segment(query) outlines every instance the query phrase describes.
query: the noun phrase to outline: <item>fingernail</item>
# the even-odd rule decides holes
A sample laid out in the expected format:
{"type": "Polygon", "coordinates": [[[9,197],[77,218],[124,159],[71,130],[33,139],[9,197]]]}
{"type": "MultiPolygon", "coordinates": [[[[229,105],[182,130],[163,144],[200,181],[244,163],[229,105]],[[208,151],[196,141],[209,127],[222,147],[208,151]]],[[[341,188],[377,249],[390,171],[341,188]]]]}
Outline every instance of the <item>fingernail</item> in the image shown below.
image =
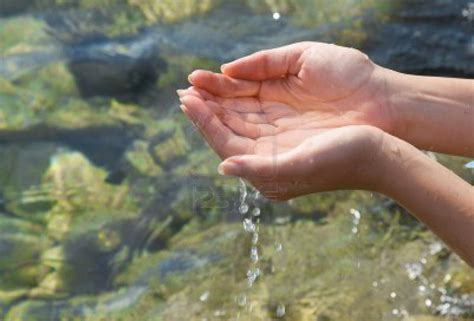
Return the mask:
{"type": "Polygon", "coordinates": [[[222,175],[223,176],[225,175],[224,168],[223,169],[223,164],[221,164],[223,163],[219,164],[218,169],[217,167],[218,174],[222,175]]]}
{"type": "Polygon", "coordinates": [[[176,91],[179,96],[182,96],[184,92],[184,90],[180,89],[179,89],[176,91]]]}
{"type": "Polygon", "coordinates": [[[194,72],[192,73],[188,76],[188,81],[192,84],[193,84],[194,78],[194,72]]]}
{"type": "Polygon", "coordinates": [[[179,106],[183,113],[187,114],[187,107],[186,109],[185,105],[180,104],[182,105],[179,106]]]}
{"type": "Polygon", "coordinates": [[[221,163],[218,167],[218,172],[221,176],[222,175],[239,176],[241,172],[241,166],[234,161],[230,160],[221,163]]]}
{"type": "Polygon", "coordinates": [[[222,64],[220,68],[221,72],[224,73],[225,68],[229,65],[227,64],[222,64]]]}

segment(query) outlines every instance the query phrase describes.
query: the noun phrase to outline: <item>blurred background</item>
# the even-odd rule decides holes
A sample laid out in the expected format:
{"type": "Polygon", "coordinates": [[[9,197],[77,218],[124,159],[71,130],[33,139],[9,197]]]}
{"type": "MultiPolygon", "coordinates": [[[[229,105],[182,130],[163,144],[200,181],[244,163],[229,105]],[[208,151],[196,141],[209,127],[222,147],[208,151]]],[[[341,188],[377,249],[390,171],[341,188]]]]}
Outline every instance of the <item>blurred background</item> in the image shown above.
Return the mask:
{"type": "MultiPolygon", "coordinates": [[[[362,49],[378,64],[406,73],[474,78],[474,2],[457,0],[0,0],[0,320],[11,321],[142,321],[215,321],[224,320],[351,321],[410,320],[415,321],[474,320],[474,272],[432,234],[392,200],[367,192],[337,192],[314,195],[279,204],[270,203],[237,179],[219,177],[216,172],[217,159],[179,110],[175,89],[187,87],[186,77],[195,68],[218,70],[220,64],[255,51],[303,40],[323,41],[362,49]]],[[[474,174],[468,159],[428,154],[473,184],[474,174]]]]}

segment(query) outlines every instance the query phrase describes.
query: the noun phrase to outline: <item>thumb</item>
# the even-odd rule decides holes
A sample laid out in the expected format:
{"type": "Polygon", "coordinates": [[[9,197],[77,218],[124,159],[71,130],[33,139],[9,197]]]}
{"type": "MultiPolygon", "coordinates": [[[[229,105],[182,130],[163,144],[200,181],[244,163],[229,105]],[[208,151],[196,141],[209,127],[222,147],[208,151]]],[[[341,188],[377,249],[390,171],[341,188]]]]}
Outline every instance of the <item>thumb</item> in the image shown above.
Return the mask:
{"type": "Polygon", "coordinates": [[[222,161],[218,167],[219,174],[224,175],[258,179],[269,179],[276,178],[278,171],[277,163],[275,158],[271,156],[245,155],[234,156],[222,161]]]}

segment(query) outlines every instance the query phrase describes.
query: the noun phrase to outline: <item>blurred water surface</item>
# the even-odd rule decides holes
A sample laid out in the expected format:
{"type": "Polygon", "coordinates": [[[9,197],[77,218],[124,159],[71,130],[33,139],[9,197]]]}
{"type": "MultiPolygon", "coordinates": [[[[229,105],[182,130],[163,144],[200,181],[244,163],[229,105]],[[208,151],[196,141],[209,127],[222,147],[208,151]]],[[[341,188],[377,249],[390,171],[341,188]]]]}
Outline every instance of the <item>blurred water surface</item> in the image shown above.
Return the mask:
{"type": "MultiPolygon", "coordinates": [[[[357,191],[313,195],[283,204],[272,204],[237,180],[218,177],[216,158],[179,111],[175,90],[186,86],[186,76],[195,68],[218,70],[219,64],[255,51],[303,40],[324,41],[355,47],[367,52],[377,63],[407,73],[474,78],[473,4],[462,0],[260,0],[179,0],[0,0],[0,321],[137,320],[163,321],[274,320],[300,321],[443,320],[474,320],[474,273],[425,228],[392,201],[381,196],[357,191]]],[[[464,165],[470,160],[431,154],[469,182],[474,184],[474,171],[464,165]]]]}

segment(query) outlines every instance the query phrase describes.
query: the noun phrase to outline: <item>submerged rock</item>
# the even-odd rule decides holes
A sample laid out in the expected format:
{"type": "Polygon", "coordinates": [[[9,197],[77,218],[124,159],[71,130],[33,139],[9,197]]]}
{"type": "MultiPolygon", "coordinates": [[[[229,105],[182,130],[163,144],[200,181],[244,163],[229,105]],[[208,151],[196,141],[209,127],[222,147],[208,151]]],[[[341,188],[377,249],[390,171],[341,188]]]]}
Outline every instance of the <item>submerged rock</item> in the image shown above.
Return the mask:
{"type": "Polygon", "coordinates": [[[96,41],[89,44],[82,43],[68,49],[69,68],[76,79],[76,83],[83,97],[100,96],[109,96],[121,98],[130,98],[138,95],[155,84],[159,76],[166,68],[164,61],[160,59],[158,49],[150,38],[119,41],[115,40],[96,41]]]}
{"type": "MultiPolygon", "coordinates": [[[[39,225],[12,218],[2,217],[0,212],[0,286],[1,292],[7,291],[13,293],[19,290],[26,290],[35,285],[40,274],[41,270],[39,263],[41,254],[47,246],[47,240],[41,235],[42,229],[39,225]]],[[[6,298],[0,295],[0,303],[6,298]]]]}

